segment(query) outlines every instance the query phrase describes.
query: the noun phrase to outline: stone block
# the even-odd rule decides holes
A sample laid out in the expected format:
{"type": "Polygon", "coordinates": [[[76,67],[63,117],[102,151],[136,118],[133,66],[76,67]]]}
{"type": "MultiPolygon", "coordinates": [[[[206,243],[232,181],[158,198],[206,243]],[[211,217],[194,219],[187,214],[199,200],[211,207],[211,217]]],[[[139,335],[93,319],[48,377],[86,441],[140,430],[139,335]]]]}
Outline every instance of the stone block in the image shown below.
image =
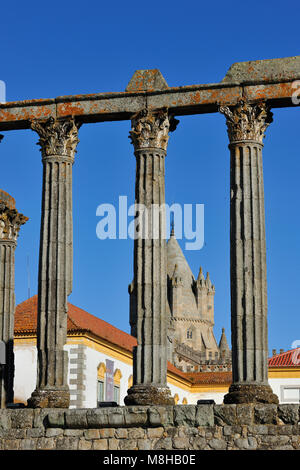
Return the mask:
{"type": "Polygon", "coordinates": [[[63,428],[65,425],[65,414],[63,410],[58,410],[52,409],[54,410],[48,410],[47,415],[44,420],[46,423],[47,427],[59,428],[59,427],[63,428]]]}
{"type": "Polygon", "coordinates": [[[55,450],[56,448],[56,440],[53,438],[47,438],[43,437],[38,439],[37,438],[36,449],[37,450],[55,450]]]}
{"type": "Polygon", "coordinates": [[[34,414],[33,409],[20,409],[16,410],[11,410],[11,427],[15,429],[20,428],[32,428],[33,426],[33,420],[34,414]]]}
{"type": "Polygon", "coordinates": [[[48,428],[46,431],[46,435],[44,436],[48,438],[55,437],[63,435],[64,431],[63,429],[59,428],[48,428]]]}
{"type": "Polygon", "coordinates": [[[162,438],[157,441],[154,445],[153,449],[156,450],[169,450],[173,448],[172,441],[172,439],[168,437],[166,438],[162,438]]]}
{"type": "Polygon", "coordinates": [[[147,432],[148,437],[149,439],[162,438],[164,434],[164,428],[162,427],[158,427],[160,428],[149,428],[147,432]]]}
{"type": "Polygon", "coordinates": [[[194,405],[178,405],[174,407],[174,421],[175,425],[180,426],[195,426],[196,418],[196,406],[194,405]]]}
{"type": "Polygon", "coordinates": [[[173,438],[173,448],[176,449],[189,449],[190,443],[189,445],[189,440],[188,438],[180,437],[177,437],[173,438]]]}
{"type": "Polygon", "coordinates": [[[237,404],[236,407],[237,423],[241,425],[252,425],[254,422],[254,406],[251,404],[237,404]]]}
{"type": "Polygon", "coordinates": [[[124,413],[125,425],[129,427],[130,426],[134,426],[134,427],[147,425],[148,419],[148,407],[144,406],[133,406],[131,407],[125,407],[124,409],[124,413]]]}
{"type": "Polygon", "coordinates": [[[278,417],[283,423],[288,424],[298,424],[300,420],[299,417],[299,412],[300,408],[299,405],[295,404],[282,404],[278,406],[278,417]]]}
{"type": "Polygon", "coordinates": [[[69,410],[65,412],[65,418],[66,426],[67,428],[76,429],[80,429],[84,428],[85,430],[88,426],[87,417],[87,410],[83,409],[78,409],[80,410],[69,410]]]}
{"type": "Polygon", "coordinates": [[[148,408],[148,417],[149,425],[153,427],[158,426],[166,426],[173,425],[174,420],[173,417],[174,412],[173,414],[174,407],[172,406],[152,406],[148,408]]]}
{"type": "Polygon", "coordinates": [[[131,439],[140,439],[145,438],[146,432],[146,430],[142,428],[130,428],[132,429],[128,429],[128,438],[131,439]]]}
{"type": "Polygon", "coordinates": [[[139,439],[137,440],[138,450],[151,450],[152,448],[153,441],[143,439],[139,439]]]}
{"type": "Polygon", "coordinates": [[[98,439],[100,438],[100,434],[99,430],[95,429],[89,429],[84,431],[84,435],[85,439],[90,440],[98,439]]]}
{"type": "Polygon", "coordinates": [[[138,450],[137,440],[135,439],[124,439],[119,441],[119,449],[122,450],[138,450]]]}
{"type": "Polygon", "coordinates": [[[100,429],[99,432],[100,438],[113,438],[115,434],[115,429],[113,428],[103,428],[105,429],[100,429]]]}
{"type": "Polygon", "coordinates": [[[254,418],[255,424],[276,424],[277,422],[277,405],[267,404],[259,404],[254,406],[254,418]]]}
{"type": "Polygon", "coordinates": [[[195,437],[192,441],[192,448],[196,450],[202,450],[206,447],[207,443],[206,439],[204,437],[198,436],[199,437],[195,437]]]}
{"type": "Polygon", "coordinates": [[[1,409],[0,412],[0,430],[2,429],[6,430],[11,428],[11,410],[5,409],[1,409]]]}
{"type": "Polygon", "coordinates": [[[92,447],[92,442],[90,441],[88,441],[84,439],[79,439],[78,448],[78,450],[90,450],[92,447]]]}
{"type": "Polygon", "coordinates": [[[115,437],[118,439],[124,439],[128,438],[128,430],[123,428],[119,428],[121,429],[115,429],[115,437]]]}
{"type": "Polygon", "coordinates": [[[59,450],[77,450],[78,448],[79,438],[75,437],[58,437],[55,439],[56,445],[56,449],[59,450]]]}
{"type": "Polygon", "coordinates": [[[209,447],[214,450],[226,450],[227,445],[226,441],[225,441],[221,439],[217,439],[213,438],[208,443],[209,447]]]}
{"type": "Polygon", "coordinates": [[[225,405],[214,405],[214,420],[215,424],[219,426],[228,425],[233,425],[238,424],[237,421],[237,415],[236,406],[238,405],[232,404],[227,404],[225,405]]]}
{"type": "Polygon", "coordinates": [[[93,447],[91,447],[95,450],[108,450],[108,443],[107,439],[98,439],[93,441],[93,447]]]}
{"type": "Polygon", "coordinates": [[[90,428],[98,429],[97,428],[107,427],[109,423],[108,422],[108,414],[109,416],[108,408],[105,408],[101,409],[88,409],[86,414],[88,426],[90,428]]]}
{"type": "Polygon", "coordinates": [[[198,405],[196,408],[195,425],[198,426],[213,426],[214,422],[214,412],[213,405],[198,405]]]}
{"type": "Polygon", "coordinates": [[[114,438],[108,440],[108,449],[111,450],[118,450],[119,448],[119,440],[114,438]]]}

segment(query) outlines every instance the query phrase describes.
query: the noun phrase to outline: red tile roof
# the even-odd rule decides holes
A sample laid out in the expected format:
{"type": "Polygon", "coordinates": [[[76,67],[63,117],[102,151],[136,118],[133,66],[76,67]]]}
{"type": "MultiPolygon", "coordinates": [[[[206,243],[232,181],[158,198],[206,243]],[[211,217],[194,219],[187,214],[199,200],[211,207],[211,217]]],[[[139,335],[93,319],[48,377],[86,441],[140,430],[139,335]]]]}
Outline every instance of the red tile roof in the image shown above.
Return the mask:
{"type": "Polygon", "coordinates": [[[296,348],[282,353],[281,354],[277,354],[269,358],[269,367],[300,367],[300,348],[296,348]]]}
{"type": "MultiPolygon", "coordinates": [[[[76,332],[90,332],[97,336],[123,348],[131,352],[133,347],[137,344],[135,338],[104,321],[75,306],[68,302],[68,312],[67,325],[68,333],[76,332]]],[[[15,326],[14,330],[15,334],[24,334],[29,333],[36,334],[37,328],[37,295],[17,305],[15,313],[15,326]]]]}
{"type": "Polygon", "coordinates": [[[193,383],[191,384],[222,384],[227,385],[231,384],[232,380],[232,372],[225,371],[221,371],[215,372],[211,371],[213,372],[200,372],[186,373],[187,378],[193,383]]]}
{"type": "MultiPolygon", "coordinates": [[[[128,334],[97,317],[69,303],[68,304],[68,316],[67,323],[68,333],[81,332],[89,332],[101,338],[132,353],[132,348],[137,345],[136,338],[128,334]]],[[[15,335],[26,334],[36,334],[37,330],[37,295],[21,303],[16,307],[15,318],[15,335]]],[[[193,384],[222,384],[227,385],[231,383],[232,379],[232,373],[226,371],[222,372],[184,372],[178,369],[168,361],[168,371],[175,374],[193,384]]],[[[269,367],[296,366],[300,366],[300,348],[271,357],[269,360],[269,367]]]]}

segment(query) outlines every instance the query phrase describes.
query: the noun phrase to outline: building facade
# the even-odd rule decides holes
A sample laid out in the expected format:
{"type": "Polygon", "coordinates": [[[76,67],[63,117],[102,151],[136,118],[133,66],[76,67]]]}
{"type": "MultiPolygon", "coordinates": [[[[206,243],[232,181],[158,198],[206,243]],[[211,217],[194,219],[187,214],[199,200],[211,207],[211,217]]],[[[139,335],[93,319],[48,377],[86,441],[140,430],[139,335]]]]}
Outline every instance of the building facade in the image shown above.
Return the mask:
{"type": "MultiPolygon", "coordinates": [[[[64,348],[68,353],[68,381],[71,398],[70,408],[95,408],[103,401],[114,401],[123,406],[128,389],[132,384],[132,350],[136,343],[135,338],[104,321],[69,303],[68,308],[68,325],[67,343],[64,348]]],[[[36,342],[37,336],[36,330],[37,322],[37,295],[16,306],[14,341],[15,363],[14,394],[14,402],[26,404],[36,386],[37,356],[36,342]]],[[[167,382],[176,404],[196,404],[199,399],[212,399],[218,404],[223,402],[223,397],[227,393],[232,380],[231,372],[226,370],[211,370],[213,365],[207,364],[207,371],[182,371],[168,361],[167,382]]],[[[282,403],[300,403],[300,348],[289,352],[274,355],[269,360],[269,380],[270,384],[282,403]]]]}

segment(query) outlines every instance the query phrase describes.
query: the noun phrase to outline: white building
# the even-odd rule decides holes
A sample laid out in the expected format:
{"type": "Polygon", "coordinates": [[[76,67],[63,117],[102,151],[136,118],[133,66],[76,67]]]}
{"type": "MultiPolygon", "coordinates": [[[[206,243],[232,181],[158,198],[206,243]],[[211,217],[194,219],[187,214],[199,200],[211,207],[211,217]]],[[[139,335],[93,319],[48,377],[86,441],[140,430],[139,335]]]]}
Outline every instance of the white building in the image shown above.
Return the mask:
{"type": "MultiPolygon", "coordinates": [[[[132,384],[132,350],[136,343],[135,338],[104,321],[69,303],[67,343],[65,347],[69,354],[69,374],[68,379],[70,390],[72,408],[96,408],[99,401],[115,401],[122,406],[128,389],[132,384]]],[[[37,330],[37,295],[16,306],[14,347],[15,355],[15,380],[14,384],[15,402],[25,404],[36,386],[37,356],[36,344],[37,330]]],[[[200,399],[214,399],[216,403],[222,403],[224,396],[227,392],[231,382],[231,372],[183,372],[168,362],[167,382],[176,403],[181,404],[195,404],[200,399]]],[[[281,403],[300,403],[300,349],[273,356],[269,361],[269,382],[281,403]]]]}

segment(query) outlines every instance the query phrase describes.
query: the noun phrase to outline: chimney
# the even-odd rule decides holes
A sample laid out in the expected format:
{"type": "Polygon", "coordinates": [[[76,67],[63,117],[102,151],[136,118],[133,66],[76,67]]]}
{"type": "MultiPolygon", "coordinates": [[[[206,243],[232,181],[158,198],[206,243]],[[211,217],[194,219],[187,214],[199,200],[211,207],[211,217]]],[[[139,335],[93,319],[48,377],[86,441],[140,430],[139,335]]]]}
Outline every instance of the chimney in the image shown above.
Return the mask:
{"type": "Polygon", "coordinates": [[[276,354],[276,349],[272,349],[272,355],[275,356],[276,354]]]}
{"type": "Polygon", "coordinates": [[[280,349],[280,354],[284,353],[284,349],[280,349]]]}

